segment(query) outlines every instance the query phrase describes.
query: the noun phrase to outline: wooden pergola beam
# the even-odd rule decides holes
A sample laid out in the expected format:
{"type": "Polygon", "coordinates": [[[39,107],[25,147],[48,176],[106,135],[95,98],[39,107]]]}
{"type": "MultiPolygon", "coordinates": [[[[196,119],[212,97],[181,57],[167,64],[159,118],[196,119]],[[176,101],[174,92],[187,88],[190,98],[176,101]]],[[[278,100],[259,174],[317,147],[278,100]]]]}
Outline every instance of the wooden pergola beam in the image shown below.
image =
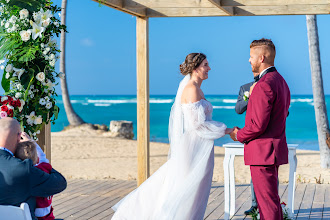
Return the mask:
{"type": "Polygon", "coordinates": [[[235,15],[235,12],[234,7],[223,7],[221,4],[222,1],[220,0],[209,0],[210,2],[224,12],[228,15],[231,16],[235,15]]]}
{"type": "Polygon", "coordinates": [[[150,175],[150,152],[149,145],[150,139],[149,100],[149,18],[141,18],[137,17],[136,24],[136,44],[137,56],[136,54],[137,62],[137,149],[138,169],[137,182],[138,186],[142,184],[150,175]]]}
{"type": "Polygon", "coordinates": [[[107,6],[115,9],[129,14],[134,16],[141,17],[146,17],[146,7],[128,8],[125,3],[127,1],[121,0],[100,0],[102,1],[96,0],[91,0],[98,3],[100,3],[107,6]]]}

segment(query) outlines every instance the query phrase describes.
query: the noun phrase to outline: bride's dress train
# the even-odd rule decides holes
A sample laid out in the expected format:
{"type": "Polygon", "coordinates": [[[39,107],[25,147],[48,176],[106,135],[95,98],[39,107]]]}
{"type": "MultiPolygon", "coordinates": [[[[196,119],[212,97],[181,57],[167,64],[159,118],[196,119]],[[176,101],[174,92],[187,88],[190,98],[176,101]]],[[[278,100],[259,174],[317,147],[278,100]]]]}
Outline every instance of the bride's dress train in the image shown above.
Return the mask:
{"type": "Polygon", "coordinates": [[[112,208],[116,211],[112,219],[115,220],[201,220],[203,219],[211,187],[214,163],[214,140],[225,135],[226,125],[220,122],[212,121],[212,114],[213,108],[210,102],[203,99],[194,103],[184,104],[180,104],[182,91],[190,77],[186,76],[181,82],[176,99],[171,111],[169,130],[170,144],[171,148],[168,162],[163,165],[148,179],[136,189],[125,197],[114,206],[112,208]]]}

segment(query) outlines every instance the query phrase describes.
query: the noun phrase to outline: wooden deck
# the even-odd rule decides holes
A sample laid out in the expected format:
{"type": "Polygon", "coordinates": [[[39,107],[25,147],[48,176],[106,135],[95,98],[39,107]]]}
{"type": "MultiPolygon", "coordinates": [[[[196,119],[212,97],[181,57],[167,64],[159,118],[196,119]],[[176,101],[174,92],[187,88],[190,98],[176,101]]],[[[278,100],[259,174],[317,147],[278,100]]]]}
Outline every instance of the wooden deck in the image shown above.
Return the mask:
{"type": "MultiPolygon", "coordinates": [[[[110,207],[131,191],[135,189],[136,185],[136,181],[108,180],[70,180],[68,183],[68,188],[61,194],[54,196],[53,202],[54,212],[56,219],[77,219],[84,220],[90,219],[94,220],[105,219],[109,219],[113,215],[113,211],[110,207]]],[[[295,215],[296,219],[305,219],[330,220],[330,184],[298,184],[296,188],[295,205],[295,215]]],[[[224,215],[224,186],[218,183],[214,183],[212,187],[204,219],[208,220],[223,219],[224,215]]],[[[244,211],[250,208],[251,203],[250,198],[250,188],[248,184],[236,186],[236,212],[232,219],[251,219],[243,214],[244,211]]],[[[280,184],[280,192],[281,200],[287,203],[287,185],[280,184]]]]}

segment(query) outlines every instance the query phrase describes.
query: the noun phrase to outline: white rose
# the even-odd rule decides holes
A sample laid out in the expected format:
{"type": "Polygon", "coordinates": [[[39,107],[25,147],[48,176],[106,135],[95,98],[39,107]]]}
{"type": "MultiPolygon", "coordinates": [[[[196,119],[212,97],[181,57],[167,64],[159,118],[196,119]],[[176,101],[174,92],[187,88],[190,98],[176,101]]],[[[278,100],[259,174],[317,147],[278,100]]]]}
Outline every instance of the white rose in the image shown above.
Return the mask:
{"type": "Polygon", "coordinates": [[[52,107],[52,102],[48,102],[46,105],[46,108],[49,109],[52,107]]]}
{"type": "Polygon", "coordinates": [[[15,94],[15,98],[19,99],[21,97],[22,93],[18,92],[15,94]]]}
{"type": "Polygon", "coordinates": [[[43,49],[45,45],[44,44],[44,43],[41,43],[40,45],[43,49]]]}
{"type": "Polygon", "coordinates": [[[7,105],[8,109],[12,109],[13,111],[14,107],[10,105],[9,105],[7,105]]]}
{"type": "Polygon", "coordinates": [[[7,72],[5,76],[7,80],[8,79],[10,78],[10,73],[7,72]]]}
{"type": "Polygon", "coordinates": [[[49,59],[53,60],[54,58],[55,60],[55,55],[54,54],[50,54],[49,59]]]}
{"type": "Polygon", "coordinates": [[[57,62],[55,60],[51,60],[49,64],[53,67],[55,66],[55,62],[57,62]]]}
{"type": "Polygon", "coordinates": [[[54,25],[57,27],[59,27],[59,22],[54,22],[54,25]]]}
{"type": "Polygon", "coordinates": [[[50,57],[46,55],[45,58],[45,60],[48,60],[49,58],[50,57]]]}
{"type": "Polygon", "coordinates": [[[6,61],[4,60],[0,60],[0,64],[4,63],[6,61]]]}
{"type": "Polygon", "coordinates": [[[20,34],[22,41],[26,42],[26,41],[30,40],[31,32],[32,31],[26,30],[28,31],[22,30],[24,31],[20,31],[20,34]]]}
{"type": "Polygon", "coordinates": [[[39,100],[39,104],[44,105],[46,104],[46,102],[44,98],[42,98],[39,100]]]}
{"type": "Polygon", "coordinates": [[[5,67],[2,65],[0,67],[1,70],[4,70],[5,67]]]}
{"type": "Polygon", "coordinates": [[[10,24],[11,23],[7,22],[6,21],[5,28],[8,28],[10,24]]]}
{"type": "Polygon", "coordinates": [[[36,134],[40,134],[40,130],[38,130],[37,129],[36,134]]]}
{"type": "Polygon", "coordinates": [[[40,72],[36,75],[36,79],[40,81],[40,82],[44,82],[45,80],[45,76],[44,72],[40,72]]]}
{"type": "Polygon", "coordinates": [[[28,18],[29,14],[29,11],[27,9],[23,9],[19,12],[20,16],[20,19],[24,19],[28,18]]]}
{"type": "Polygon", "coordinates": [[[8,98],[7,96],[2,96],[1,98],[1,102],[3,102],[9,99],[8,98]]]}
{"type": "Polygon", "coordinates": [[[42,116],[39,115],[39,116],[35,118],[34,123],[35,124],[42,124],[42,116]]]}
{"type": "Polygon", "coordinates": [[[6,71],[7,73],[11,73],[13,70],[13,65],[12,64],[8,64],[6,67],[6,71]]]}
{"type": "Polygon", "coordinates": [[[248,99],[250,95],[249,91],[245,91],[244,93],[244,97],[245,95],[248,99]]]}
{"type": "Polygon", "coordinates": [[[50,51],[50,47],[46,47],[45,50],[45,51],[49,52],[50,51]]]}

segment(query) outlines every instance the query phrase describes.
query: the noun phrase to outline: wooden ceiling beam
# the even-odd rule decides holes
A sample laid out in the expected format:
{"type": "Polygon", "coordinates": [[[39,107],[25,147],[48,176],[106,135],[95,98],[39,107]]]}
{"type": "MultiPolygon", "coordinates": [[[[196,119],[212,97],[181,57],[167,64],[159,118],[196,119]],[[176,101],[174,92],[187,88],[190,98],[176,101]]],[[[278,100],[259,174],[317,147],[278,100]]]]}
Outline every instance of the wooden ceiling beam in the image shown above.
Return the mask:
{"type": "MultiPolygon", "coordinates": [[[[132,15],[140,17],[147,17],[146,10],[147,12],[147,8],[146,7],[132,8],[128,8],[126,5],[127,0],[92,0],[98,3],[115,9],[129,14],[132,15]]],[[[131,2],[133,2],[132,0],[131,2]]]]}
{"type": "Polygon", "coordinates": [[[240,6],[276,6],[303,5],[325,5],[330,4],[330,0],[221,0],[221,4],[223,7],[226,6],[233,6],[231,7],[240,6]]]}
{"type": "Polygon", "coordinates": [[[209,2],[210,2],[221,10],[223,11],[230,16],[236,15],[235,14],[235,12],[234,7],[231,6],[227,7],[223,7],[221,3],[221,0],[209,0],[209,2]]]}

